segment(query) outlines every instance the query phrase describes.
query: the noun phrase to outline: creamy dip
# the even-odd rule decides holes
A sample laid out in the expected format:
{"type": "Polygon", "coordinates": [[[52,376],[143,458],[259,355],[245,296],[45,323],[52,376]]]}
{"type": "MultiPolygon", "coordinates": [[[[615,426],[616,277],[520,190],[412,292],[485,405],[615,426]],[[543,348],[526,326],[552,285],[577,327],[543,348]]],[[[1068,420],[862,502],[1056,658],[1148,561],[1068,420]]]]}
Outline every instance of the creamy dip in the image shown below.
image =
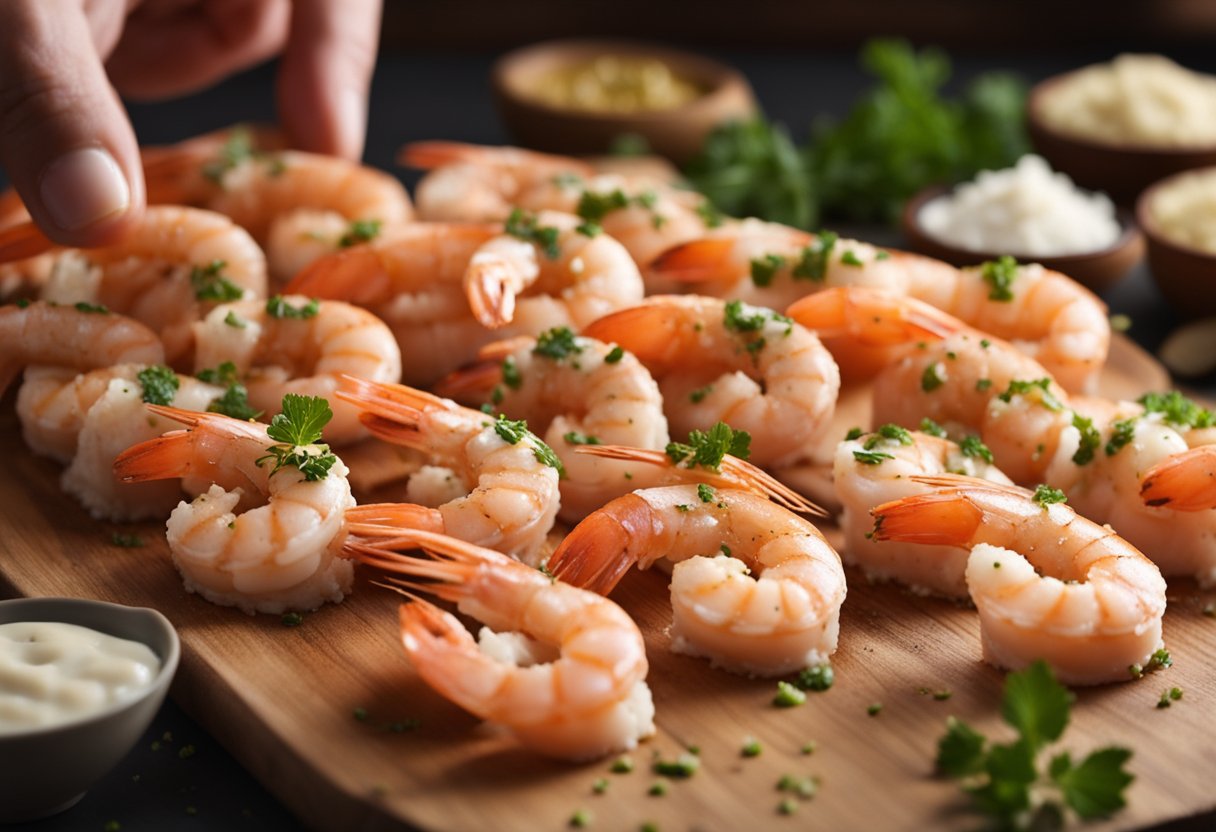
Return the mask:
{"type": "Polygon", "coordinates": [[[636,112],[669,109],[688,103],[701,95],[702,91],[698,86],[676,73],[664,62],[655,58],[609,54],[578,64],[555,69],[537,79],[531,94],[552,106],[603,112],[636,112]]]}
{"type": "Polygon", "coordinates": [[[148,646],[139,642],[118,638],[81,626],[56,622],[16,622],[0,624],[0,733],[8,733],[74,721],[104,710],[113,705],[135,699],[152,684],[160,668],[161,661],[148,646]]]}

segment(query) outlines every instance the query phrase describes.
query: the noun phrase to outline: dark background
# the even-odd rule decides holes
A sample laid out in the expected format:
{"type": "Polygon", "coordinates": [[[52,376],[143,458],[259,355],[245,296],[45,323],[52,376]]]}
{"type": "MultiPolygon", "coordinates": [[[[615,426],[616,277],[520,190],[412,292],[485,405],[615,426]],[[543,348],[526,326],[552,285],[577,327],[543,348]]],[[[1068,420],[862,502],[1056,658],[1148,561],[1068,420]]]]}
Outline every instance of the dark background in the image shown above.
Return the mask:
{"type": "MultiPolygon", "coordinates": [[[[495,113],[487,76],[495,58],[511,48],[554,37],[618,36],[654,40],[706,52],[740,68],[748,76],[767,115],[786,123],[800,141],[818,114],[842,114],[871,81],[857,66],[856,49],[868,38],[881,35],[907,36],[917,45],[944,45],[955,61],[954,89],[981,71],[1012,68],[1030,82],[1129,50],[1162,52],[1195,69],[1216,73],[1216,3],[1205,0],[1075,3],[858,0],[833,3],[750,0],[744,3],[638,2],[443,2],[439,0],[387,1],[382,49],[371,97],[367,162],[415,178],[393,167],[394,152],[407,140],[438,138],[501,144],[509,140],[495,113]]],[[[128,758],[75,808],[53,819],[12,829],[101,831],[112,821],[122,830],[292,829],[299,823],[199,726],[169,702],[128,758]]],[[[205,93],[165,103],[130,105],[132,120],[143,143],[168,142],[241,121],[273,120],[273,64],[234,78],[205,93]]],[[[1151,349],[1175,322],[1143,267],[1105,297],[1114,311],[1133,315],[1132,336],[1151,349]]],[[[881,242],[899,243],[892,229],[874,227],[859,235],[881,242]]],[[[1209,820],[1186,828],[1212,828],[1209,820]]]]}

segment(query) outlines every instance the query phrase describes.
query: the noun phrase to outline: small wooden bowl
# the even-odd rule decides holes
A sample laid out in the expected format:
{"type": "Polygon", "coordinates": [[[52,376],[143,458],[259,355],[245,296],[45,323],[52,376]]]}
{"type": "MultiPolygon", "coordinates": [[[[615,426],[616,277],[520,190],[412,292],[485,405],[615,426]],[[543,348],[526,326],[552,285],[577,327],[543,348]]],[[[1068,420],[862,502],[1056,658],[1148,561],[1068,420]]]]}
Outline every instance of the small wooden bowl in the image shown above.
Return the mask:
{"type": "Polygon", "coordinates": [[[1031,89],[1027,105],[1027,128],[1034,150],[1050,162],[1052,168],[1068,174],[1080,187],[1107,192],[1122,207],[1131,207],[1141,192],[1152,183],[1179,171],[1216,164],[1216,145],[1196,147],[1159,147],[1120,142],[1098,142],[1060,132],[1043,119],[1041,102],[1060,85],[1067,82],[1074,73],[1067,73],[1046,79],[1031,89]]]}
{"type": "Polygon", "coordinates": [[[901,218],[901,228],[911,247],[918,252],[958,266],[969,266],[995,259],[1004,254],[1011,254],[1021,262],[1037,262],[1047,268],[1066,274],[1095,292],[1102,292],[1116,284],[1144,257],[1145,249],[1144,237],[1128,212],[1120,211],[1118,217],[1123,230],[1116,243],[1105,249],[1079,254],[1036,257],[1010,252],[977,251],[958,247],[930,235],[920,223],[920,212],[926,204],[949,193],[950,188],[937,186],[921,190],[906,203],[901,218]]]}
{"type": "Polygon", "coordinates": [[[632,133],[644,137],[653,151],[680,164],[698,153],[708,132],[722,122],[748,118],[757,113],[753,91],[741,73],[725,65],[699,55],[638,42],[606,40],[572,40],[540,43],[509,53],[496,63],[491,77],[500,114],[517,143],[540,150],[569,154],[599,154],[608,152],[615,138],[632,133]],[[659,59],[675,73],[706,91],[699,97],[681,106],[662,110],[615,113],[556,107],[542,101],[532,93],[541,77],[564,67],[580,64],[608,54],[659,59]]]}
{"type": "MultiPolygon", "coordinates": [[[[1172,240],[1163,234],[1152,215],[1150,205],[1157,194],[1183,178],[1184,173],[1174,175],[1152,185],[1142,193],[1136,205],[1136,217],[1147,239],[1148,262],[1152,278],[1175,312],[1183,318],[1192,319],[1216,315],[1216,255],[1172,240]]],[[[1195,174],[1208,171],[1189,171],[1195,174]]]]}

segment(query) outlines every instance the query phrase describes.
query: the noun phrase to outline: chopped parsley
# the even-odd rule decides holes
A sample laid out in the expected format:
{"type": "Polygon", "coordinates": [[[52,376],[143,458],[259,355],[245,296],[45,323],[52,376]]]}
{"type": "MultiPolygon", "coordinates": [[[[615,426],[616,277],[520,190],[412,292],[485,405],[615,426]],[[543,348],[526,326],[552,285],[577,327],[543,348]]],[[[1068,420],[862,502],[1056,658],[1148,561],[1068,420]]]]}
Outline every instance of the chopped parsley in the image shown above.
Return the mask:
{"type": "Polygon", "coordinates": [[[512,389],[517,390],[521,387],[523,382],[522,375],[513,356],[508,356],[502,360],[501,368],[503,383],[508,387],[512,389]]]}
{"type": "Polygon", "coordinates": [[[854,450],[853,454],[857,462],[869,465],[878,465],[888,459],[894,459],[893,455],[884,452],[876,451],[854,450]]]}
{"type": "Polygon", "coordinates": [[[623,755],[616,758],[611,765],[610,771],[617,774],[630,773],[634,770],[634,764],[632,758],[623,755]]]}
{"type": "Polygon", "coordinates": [[[155,365],[144,368],[137,373],[137,379],[143,389],[142,400],[147,403],[162,405],[167,405],[171,404],[180,387],[180,381],[175,372],[165,365],[155,365]]]}
{"type": "Polygon", "coordinates": [[[244,293],[242,289],[223,275],[222,271],[227,265],[226,261],[216,259],[206,266],[196,266],[192,268],[190,278],[192,288],[196,299],[202,301],[228,302],[243,299],[244,293]]]}
{"type": "Polygon", "coordinates": [[[224,319],[224,324],[231,327],[239,329],[243,329],[247,327],[248,322],[239,316],[233,311],[229,310],[224,319]]]}
{"type": "Polygon", "coordinates": [[[225,361],[215,368],[209,368],[198,371],[196,376],[199,380],[209,384],[226,385],[234,383],[239,379],[238,372],[235,364],[230,361],[225,361]]]}
{"type": "Polygon", "coordinates": [[[239,126],[232,130],[218,154],[217,158],[206,163],[202,167],[202,175],[207,179],[217,184],[222,184],[223,175],[245,162],[254,158],[257,154],[253,144],[252,134],[247,128],[239,126]]]}
{"type": "Polygon", "coordinates": [[[946,380],[942,372],[942,367],[940,362],[933,362],[926,367],[922,373],[921,380],[921,389],[925,392],[931,392],[942,386],[946,380]]]}
{"type": "Polygon", "coordinates": [[[563,439],[567,444],[574,445],[601,445],[600,438],[590,434],[584,434],[573,431],[563,434],[563,439]]]}
{"type": "Polygon", "coordinates": [[[806,693],[788,682],[780,681],[777,684],[777,692],[773,700],[773,704],[778,707],[785,708],[794,707],[804,704],[806,700],[806,693]]]}
{"type": "Polygon", "coordinates": [[[1094,751],[1076,764],[1068,751],[1052,755],[1045,773],[1038,762],[1042,749],[1060,739],[1068,723],[1073,695],[1056,680],[1045,662],[1037,661],[1022,671],[1007,675],[1002,707],[1003,719],[1018,732],[1019,740],[1006,744],[990,743],[987,738],[953,716],[947,720],[947,731],[939,741],[936,768],[947,776],[964,779],[964,790],[968,792],[977,810],[991,817],[1002,828],[1011,828],[1032,810],[1032,793],[1043,801],[1034,811],[1056,819],[1058,828],[1064,805],[1084,819],[1107,817],[1125,806],[1123,793],[1134,777],[1123,768],[1132,751],[1114,746],[1094,751]]]}
{"type": "Polygon", "coordinates": [[[997,396],[1000,400],[1007,403],[1011,402],[1014,395],[1020,395],[1028,397],[1032,394],[1037,395],[1039,403],[1050,411],[1057,412],[1063,409],[1063,405],[1050,389],[1052,383],[1050,378],[1046,377],[1034,380],[1012,380],[1005,391],[997,396]]]}
{"type": "Polygon", "coordinates": [[[913,440],[909,431],[895,423],[888,423],[879,427],[864,444],[865,450],[872,450],[884,441],[894,442],[906,446],[913,444],[913,440]]]}
{"type": "Polygon", "coordinates": [[[528,429],[526,420],[509,420],[503,414],[499,414],[493,425],[494,429],[498,436],[511,445],[517,444],[525,438],[530,439],[535,459],[542,464],[555,469],[560,477],[565,475],[564,467],[560,460],[550,447],[528,429]]]}
{"type": "Polygon", "coordinates": [[[750,758],[759,757],[763,750],[761,743],[757,740],[753,738],[748,738],[744,743],[740,750],[741,757],[750,758]]]}
{"type": "Polygon", "coordinates": [[[964,456],[981,459],[990,464],[994,464],[994,458],[990,450],[978,435],[969,435],[963,439],[960,445],[960,451],[964,456]]]}
{"type": "Polygon", "coordinates": [[[802,249],[799,260],[792,270],[792,277],[821,282],[825,279],[831,253],[839,237],[835,232],[820,230],[813,241],[802,249]]]}
{"type": "Polygon", "coordinates": [[[265,309],[267,314],[276,319],[309,319],[314,317],[318,314],[320,301],[315,297],[302,307],[294,307],[289,304],[282,295],[275,295],[267,300],[265,309]]]}
{"type": "Polygon", "coordinates": [[[826,662],[802,669],[792,684],[804,691],[822,692],[831,688],[834,683],[834,671],[830,663],[826,662]]]}
{"type": "Polygon", "coordinates": [[[621,346],[617,345],[610,350],[604,358],[604,363],[611,364],[619,363],[624,356],[625,352],[621,346]]]}
{"type": "Polygon", "coordinates": [[[97,304],[92,304],[85,302],[77,302],[73,305],[77,311],[88,314],[96,314],[105,315],[111,312],[105,305],[97,304]]]}
{"type": "Polygon", "coordinates": [[[338,248],[346,248],[375,239],[380,233],[382,229],[382,221],[378,219],[353,220],[343,235],[338,239],[338,248]]]}
{"type": "Polygon", "coordinates": [[[1136,417],[1126,419],[1113,422],[1111,437],[1105,445],[1105,452],[1107,456],[1113,456],[1134,439],[1136,417]]]}
{"type": "Polygon", "coordinates": [[[984,392],[991,388],[992,384],[992,380],[987,378],[982,378],[976,381],[975,390],[979,392],[984,392]]]}
{"type": "Polygon", "coordinates": [[[586,221],[574,227],[576,232],[588,238],[594,238],[603,232],[602,226],[594,222],[586,221]]]}
{"type": "Polygon", "coordinates": [[[125,548],[139,548],[145,546],[145,542],[138,534],[118,533],[113,533],[110,538],[110,543],[115,546],[125,548]]]}
{"type": "Polygon", "coordinates": [[[249,403],[247,387],[239,382],[232,382],[227,387],[224,394],[212,400],[207,407],[208,412],[220,413],[227,416],[244,421],[250,421],[258,419],[264,411],[253,408],[249,403]]]}
{"type": "Polygon", "coordinates": [[[1159,709],[1163,709],[1171,706],[1172,702],[1179,701],[1183,696],[1183,692],[1181,688],[1177,687],[1171,687],[1162,693],[1161,697],[1155,706],[1159,709]]]}
{"type": "Polygon", "coordinates": [[[988,284],[990,290],[988,298],[995,301],[1006,302],[1012,301],[1014,297],[1011,287],[1018,274],[1018,265],[1016,260],[1007,254],[994,261],[987,261],[980,266],[980,275],[984,282],[988,284]]]}
{"type": "Polygon", "coordinates": [[[867,715],[871,717],[879,715],[883,709],[883,703],[871,703],[867,708],[867,715]]]}
{"type": "Polygon", "coordinates": [[[665,760],[661,758],[656,759],[652,766],[654,773],[667,777],[680,778],[689,778],[700,768],[701,762],[699,757],[692,753],[682,753],[674,760],[665,760]]]}
{"type": "Polygon", "coordinates": [[[1032,499],[1045,509],[1052,504],[1067,502],[1067,497],[1063,491],[1059,489],[1053,488],[1045,484],[1040,484],[1035,488],[1032,499]]]}
{"type": "Polygon", "coordinates": [[[286,612],[281,617],[281,624],[286,627],[291,628],[297,627],[302,624],[304,619],[299,613],[293,612],[286,612]]]}
{"type": "Polygon", "coordinates": [[[668,443],[665,449],[666,454],[677,465],[688,468],[699,466],[717,472],[725,455],[729,454],[745,461],[750,454],[750,434],[744,431],[736,431],[724,422],[718,422],[706,432],[695,430],[690,432],[687,443],[668,443]]]}
{"type": "Polygon", "coordinates": [[[865,265],[864,263],[852,249],[848,249],[843,252],[840,258],[840,262],[844,265],[855,267],[861,267],[865,265]]]}
{"type": "Polygon", "coordinates": [[[1101,445],[1101,436],[1099,431],[1094,425],[1092,419],[1080,415],[1074,412],[1071,425],[1080,432],[1080,440],[1078,448],[1072,457],[1072,462],[1080,467],[1092,462],[1096,451],[1101,445]]]}
{"type": "Polygon", "coordinates": [[[710,229],[720,227],[723,223],[724,219],[724,215],[710,200],[706,199],[697,205],[695,210],[705,226],[710,229]]]}
{"type": "Polygon", "coordinates": [[[527,212],[519,208],[514,208],[505,224],[505,232],[510,235],[526,242],[532,243],[541,249],[548,259],[554,260],[561,256],[561,249],[558,241],[560,233],[556,227],[538,225],[538,218],[535,213],[527,212]]]}
{"type": "Polygon", "coordinates": [[[856,426],[849,429],[845,436],[845,441],[855,441],[865,434],[861,427],[856,426]]]}
{"type": "Polygon", "coordinates": [[[714,502],[715,496],[712,488],[706,484],[701,483],[697,485],[697,490],[698,498],[704,503],[714,502]]]}
{"type": "Polygon", "coordinates": [[[532,350],[533,354],[539,355],[559,361],[573,354],[581,353],[584,349],[571,329],[567,327],[556,327],[540,334],[537,338],[535,346],[532,350]]]}
{"type": "Polygon", "coordinates": [[[785,265],[786,259],[781,255],[769,253],[750,261],[750,272],[753,283],[758,287],[766,287],[770,285],[779,270],[785,265]]]}
{"type": "Polygon", "coordinates": [[[926,417],[921,420],[918,428],[920,432],[940,438],[947,438],[947,431],[939,424],[930,418],[926,417]]]}
{"type": "Polygon", "coordinates": [[[1177,391],[1171,391],[1165,394],[1155,393],[1146,394],[1137,400],[1145,409],[1146,413],[1161,413],[1167,422],[1179,426],[1193,428],[1204,428],[1216,426],[1216,415],[1211,411],[1201,407],[1177,391]]]}
{"type": "Polygon", "coordinates": [[[267,429],[267,435],[278,443],[267,448],[268,454],[256,461],[260,467],[266,460],[274,460],[275,464],[270,477],[286,466],[294,466],[302,473],[307,481],[317,481],[325,478],[337,459],[326,444],[319,444],[324,426],[332,419],[333,414],[325,398],[286,394],[282,401],[282,412],[275,415],[267,429]]]}
{"type": "Polygon", "coordinates": [[[689,401],[694,404],[700,404],[707,396],[713,392],[714,388],[714,384],[708,384],[694,390],[689,394],[689,401]]]}
{"type": "Polygon", "coordinates": [[[582,193],[575,212],[585,220],[599,223],[608,213],[628,207],[630,203],[629,197],[619,188],[607,193],[599,193],[587,190],[582,193]]]}
{"type": "Polygon", "coordinates": [[[724,324],[727,329],[736,332],[753,332],[762,329],[768,319],[768,314],[759,308],[747,306],[740,300],[733,300],[724,305],[724,324]]]}

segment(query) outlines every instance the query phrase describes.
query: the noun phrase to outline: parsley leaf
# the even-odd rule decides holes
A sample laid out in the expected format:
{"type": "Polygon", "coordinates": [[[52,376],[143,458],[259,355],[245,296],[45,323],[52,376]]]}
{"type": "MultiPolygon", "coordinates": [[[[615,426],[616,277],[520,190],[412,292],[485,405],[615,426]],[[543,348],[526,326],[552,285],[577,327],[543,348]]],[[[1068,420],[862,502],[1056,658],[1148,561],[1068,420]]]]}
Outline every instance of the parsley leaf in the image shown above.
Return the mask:
{"type": "Polygon", "coordinates": [[[1080,440],[1078,448],[1072,457],[1072,462],[1078,466],[1082,466],[1092,462],[1095,452],[1101,445],[1101,436],[1092,419],[1081,416],[1074,412],[1071,425],[1080,432],[1080,440]]]}
{"type": "Polygon", "coordinates": [[[304,446],[317,443],[321,438],[323,427],[334,417],[328,402],[324,397],[313,397],[287,393],[282,399],[282,412],[275,415],[267,429],[267,435],[278,442],[294,446],[304,446]]]}
{"type": "MultiPolygon", "coordinates": [[[[1112,814],[1125,806],[1124,791],[1134,778],[1122,768],[1133,753],[1125,748],[1111,747],[1090,753],[1078,766],[1058,765],[1051,778],[1059,785],[1065,801],[1080,817],[1087,819],[1104,817],[1112,814]]],[[[1068,761],[1066,753],[1063,758],[1068,761]]]]}
{"type": "Polygon", "coordinates": [[[729,454],[745,461],[750,454],[750,434],[744,431],[735,431],[723,422],[718,422],[707,432],[696,430],[690,432],[687,443],[668,443],[665,449],[666,454],[677,465],[688,468],[700,466],[717,472],[725,455],[729,454]]]}
{"type": "Polygon", "coordinates": [[[1051,487],[1045,484],[1039,484],[1035,490],[1032,499],[1045,509],[1051,504],[1067,502],[1067,496],[1062,490],[1051,487]]]}
{"type": "Polygon", "coordinates": [[[581,353],[584,349],[571,329],[567,327],[557,327],[546,331],[537,337],[536,344],[532,351],[533,353],[559,361],[573,354],[581,353]]]}
{"type": "Polygon", "coordinates": [[[338,239],[338,248],[347,248],[362,243],[370,241],[380,234],[382,227],[382,221],[378,219],[352,221],[343,235],[338,239]]]}
{"type": "Polygon", "coordinates": [[[936,763],[937,770],[949,776],[957,778],[980,773],[984,768],[986,739],[965,723],[952,716],[947,719],[947,732],[939,739],[936,763]]]}
{"type": "Polygon", "coordinates": [[[1012,380],[1005,391],[997,396],[1003,402],[1009,403],[1014,395],[1029,396],[1037,396],[1040,404],[1050,411],[1057,412],[1063,409],[1063,405],[1060,401],[1051,391],[1052,382],[1050,378],[1046,377],[1034,380],[1012,380]]]}
{"type": "Polygon", "coordinates": [[[297,308],[288,304],[282,295],[274,295],[266,301],[266,313],[275,319],[310,319],[318,314],[320,301],[316,298],[311,299],[305,306],[297,308]]]}
{"type": "Polygon", "coordinates": [[[918,429],[921,432],[939,438],[946,438],[947,434],[946,429],[930,418],[926,417],[921,420],[918,429]]]}
{"type": "Polygon", "coordinates": [[[1002,715],[1006,722],[1019,732],[1033,751],[1037,751],[1042,745],[1059,739],[1068,723],[1070,707],[1074,698],[1070,692],[1056,681],[1049,667],[1042,661],[1033,664],[1023,671],[1007,676],[1002,715]]]}
{"type": "Polygon", "coordinates": [[[222,271],[227,265],[226,261],[216,259],[206,266],[196,266],[192,268],[190,277],[191,285],[197,300],[204,301],[228,302],[242,299],[245,295],[241,288],[223,276],[222,271]]]}
{"type": "Polygon", "coordinates": [[[794,278],[808,279],[817,282],[822,282],[825,278],[831,253],[839,237],[836,233],[820,229],[811,243],[803,248],[798,262],[791,271],[794,278]]]}
{"type": "Polygon", "coordinates": [[[969,435],[963,439],[960,445],[960,451],[965,456],[981,459],[990,464],[994,464],[994,458],[992,453],[986,444],[982,442],[979,436],[973,435],[969,435]]]}
{"type": "Polygon", "coordinates": [[[1138,401],[1145,409],[1145,413],[1162,413],[1166,421],[1177,426],[1193,428],[1204,428],[1216,425],[1216,414],[1200,406],[1177,391],[1171,391],[1165,394],[1151,393],[1143,395],[1138,401]]]}
{"type": "Polygon", "coordinates": [[[224,394],[211,402],[207,408],[208,412],[220,413],[239,420],[246,421],[257,420],[264,412],[255,409],[249,404],[247,387],[238,382],[232,382],[228,386],[224,394]]]}
{"type": "Polygon", "coordinates": [[[550,226],[540,226],[537,215],[519,208],[514,208],[505,223],[505,232],[521,240],[535,244],[540,248],[548,259],[555,260],[562,254],[558,241],[560,233],[556,227],[550,226]]]}
{"type": "Polygon", "coordinates": [[[1007,303],[1015,298],[1010,288],[1018,276],[1018,265],[1015,259],[1007,254],[994,261],[987,261],[980,266],[980,275],[983,281],[989,285],[990,289],[988,299],[1007,303]]]}
{"type": "Polygon", "coordinates": [[[1135,431],[1136,417],[1126,419],[1113,422],[1111,437],[1105,445],[1105,452],[1107,456],[1113,456],[1134,439],[1135,431]]]}
{"type": "Polygon", "coordinates": [[[171,404],[180,386],[180,381],[175,372],[165,365],[155,365],[144,368],[137,373],[137,379],[143,389],[142,398],[144,402],[160,405],[167,405],[171,404]]]}

